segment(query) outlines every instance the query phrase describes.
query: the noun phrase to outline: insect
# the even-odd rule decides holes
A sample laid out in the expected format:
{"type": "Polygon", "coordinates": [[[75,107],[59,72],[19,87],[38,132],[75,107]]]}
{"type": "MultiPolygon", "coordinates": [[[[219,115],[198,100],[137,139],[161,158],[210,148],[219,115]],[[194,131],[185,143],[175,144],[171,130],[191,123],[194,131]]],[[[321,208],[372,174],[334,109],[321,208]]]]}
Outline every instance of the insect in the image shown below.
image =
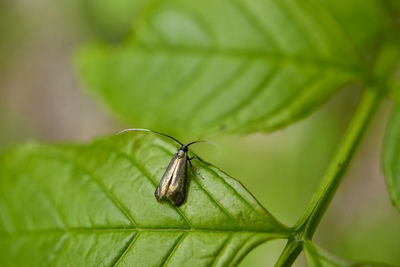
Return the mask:
{"type": "Polygon", "coordinates": [[[132,131],[145,131],[154,133],[165,136],[175,141],[180,144],[180,147],[171,160],[161,180],[156,189],[155,194],[157,201],[160,201],[166,197],[172,201],[175,206],[181,206],[185,200],[186,189],[187,167],[187,161],[192,168],[191,160],[197,157],[189,158],[188,153],[188,147],[193,144],[200,142],[207,142],[202,140],[196,141],[191,142],[185,145],[176,139],[166,134],[146,129],[135,128],[131,128],[120,131],[118,134],[125,132],[132,131]]]}

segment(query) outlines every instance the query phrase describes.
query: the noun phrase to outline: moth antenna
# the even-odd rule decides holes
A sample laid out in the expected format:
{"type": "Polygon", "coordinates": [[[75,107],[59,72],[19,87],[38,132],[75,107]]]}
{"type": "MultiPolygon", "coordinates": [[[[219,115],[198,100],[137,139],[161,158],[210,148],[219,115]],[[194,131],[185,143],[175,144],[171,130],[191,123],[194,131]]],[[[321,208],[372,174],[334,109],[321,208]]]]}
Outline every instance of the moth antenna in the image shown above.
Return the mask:
{"type": "Polygon", "coordinates": [[[184,146],[186,148],[193,144],[202,142],[210,144],[214,146],[218,149],[219,152],[220,150],[220,145],[219,145],[216,143],[211,141],[201,140],[197,140],[199,141],[195,141],[191,142],[184,146]]]}
{"type": "Polygon", "coordinates": [[[184,146],[185,145],[173,137],[166,134],[155,131],[149,130],[150,129],[136,128],[127,128],[129,129],[125,129],[115,134],[118,135],[126,132],[135,131],[143,131],[155,133],[161,135],[162,135],[171,139],[175,141],[181,145],[183,148],[184,146]]]}
{"type": "Polygon", "coordinates": [[[186,148],[193,144],[203,142],[207,142],[209,141],[201,140],[197,140],[199,141],[194,141],[189,143],[184,146],[186,148]]]}

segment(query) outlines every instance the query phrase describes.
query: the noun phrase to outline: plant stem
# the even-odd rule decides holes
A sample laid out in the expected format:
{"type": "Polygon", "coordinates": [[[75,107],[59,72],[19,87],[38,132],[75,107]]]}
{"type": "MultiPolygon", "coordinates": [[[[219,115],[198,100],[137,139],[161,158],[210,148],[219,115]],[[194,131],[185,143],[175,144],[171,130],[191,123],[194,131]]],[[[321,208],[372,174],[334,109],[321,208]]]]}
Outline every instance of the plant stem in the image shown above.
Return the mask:
{"type": "Polygon", "coordinates": [[[326,172],[324,177],[319,186],[302,217],[293,228],[297,234],[296,239],[289,240],[276,265],[277,266],[290,266],[295,260],[302,250],[302,242],[308,239],[311,239],[320,221],[335,193],[363,135],[367,127],[379,105],[381,98],[381,92],[374,88],[367,88],[364,91],[355,113],[341,142],[326,172]]]}

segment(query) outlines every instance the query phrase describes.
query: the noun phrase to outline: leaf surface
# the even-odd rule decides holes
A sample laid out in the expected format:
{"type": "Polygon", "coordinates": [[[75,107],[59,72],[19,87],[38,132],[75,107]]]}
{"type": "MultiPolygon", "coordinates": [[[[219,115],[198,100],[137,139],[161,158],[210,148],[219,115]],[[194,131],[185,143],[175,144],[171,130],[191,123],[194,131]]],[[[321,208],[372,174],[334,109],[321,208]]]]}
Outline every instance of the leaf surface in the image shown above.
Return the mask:
{"type": "Polygon", "coordinates": [[[82,50],[78,62],[80,71],[88,87],[117,113],[134,125],[170,133],[176,136],[191,136],[222,131],[234,133],[241,132],[270,131],[294,122],[311,112],[342,86],[351,81],[362,80],[367,73],[368,54],[377,41],[377,36],[386,30],[386,14],[380,2],[371,0],[339,1],[240,0],[196,1],[169,0],[153,3],[136,23],[132,34],[124,44],[116,47],[94,45],[82,50]]]}
{"type": "Polygon", "coordinates": [[[307,261],[307,266],[312,267],[390,267],[391,265],[381,263],[365,262],[354,262],[346,260],[341,259],[325,251],[314,244],[308,240],[303,245],[307,261]]]}
{"type": "Polygon", "coordinates": [[[400,105],[395,105],[391,118],[389,122],[385,139],[385,147],[383,157],[383,169],[385,176],[390,197],[393,204],[400,212],[400,105]]]}
{"type": "Polygon", "coordinates": [[[44,265],[59,266],[133,266],[189,266],[193,264],[197,266],[224,266],[237,263],[255,246],[266,240],[289,237],[289,229],[277,221],[245,190],[241,184],[218,169],[199,160],[193,160],[194,170],[189,169],[187,201],[177,209],[169,201],[157,202],[154,196],[156,186],[176,150],[175,145],[149,134],[125,134],[125,135],[102,139],[86,145],[63,145],[53,146],[37,144],[29,144],[9,151],[0,158],[0,266],[40,266],[44,265]]]}

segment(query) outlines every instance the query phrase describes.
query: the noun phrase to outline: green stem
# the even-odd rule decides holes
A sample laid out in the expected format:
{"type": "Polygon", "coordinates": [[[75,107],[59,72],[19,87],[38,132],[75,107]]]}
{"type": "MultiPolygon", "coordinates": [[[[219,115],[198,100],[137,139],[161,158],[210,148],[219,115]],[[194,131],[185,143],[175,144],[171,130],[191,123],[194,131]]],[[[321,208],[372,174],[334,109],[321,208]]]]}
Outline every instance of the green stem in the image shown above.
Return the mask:
{"type": "Polygon", "coordinates": [[[294,227],[294,229],[297,233],[297,238],[289,241],[275,266],[290,266],[301,252],[302,248],[302,244],[304,240],[311,239],[320,221],[326,210],[336,191],[360,141],[367,127],[379,105],[381,98],[381,94],[378,89],[370,88],[366,88],[364,92],[357,109],[341,142],[335,155],[331,162],[319,187],[315,193],[312,199],[302,217],[294,227]]]}
{"type": "Polygon", "coordinates": [[[297,240],[289,240],[275,265],[275,267],[281,267],[291,266],[301,252],[302,250],[302,243],[297,240]]]}

